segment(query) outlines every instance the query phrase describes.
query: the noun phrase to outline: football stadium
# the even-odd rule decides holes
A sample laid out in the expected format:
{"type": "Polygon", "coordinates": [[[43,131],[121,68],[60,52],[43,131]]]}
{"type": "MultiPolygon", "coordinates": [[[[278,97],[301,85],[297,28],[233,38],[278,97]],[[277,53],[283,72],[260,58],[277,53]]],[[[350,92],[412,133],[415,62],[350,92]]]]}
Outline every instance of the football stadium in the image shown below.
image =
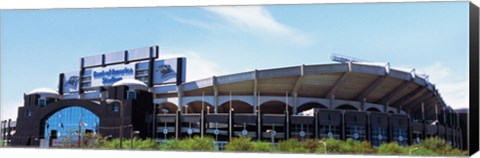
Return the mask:
{"type": "MultiPolygon", "coordinates": [[[[244,72],[220,76],[215,76],[186,83],[187,59],[182,57],[166,59],[161,58],[158,45],[150,47],[116,52],[81,58],[79,71],[59,73],[58,90],[38,88],[24,94],[24,105],[18,108],[15,133],[9,136],[11,146],[55,146],[80,141],[83,134],[90,133],[112,138],[130,138],[134,136],[142,138],[152,138],[160,142],[170,139],[179,139],[197,136],[214,138],[218,144],[224,144],[235,137],[248,136],[256,140],[277,141],[293,138],[301,140],[326,138],[366,140],[376,147],[383,143],[394,142],[404,146],[419,143],[429,137],[436,136],[444,139],[453,147],[466,150],[467,146],[467,129],[465,117],[445,103],[435,84],[430,82],[427,75],[417,74],[414,69],[408,70],[398,69],[387,63],[380,64],[360,61],[350,58],[337,55],[331,58],[336,62],[313,65],[302,65],[244,72]],[[65,137],[70,137],[74,140],[67,143],[65,137]]],[[[188,71],[195,71],[195,67],[190,67],[188,71]]]]}

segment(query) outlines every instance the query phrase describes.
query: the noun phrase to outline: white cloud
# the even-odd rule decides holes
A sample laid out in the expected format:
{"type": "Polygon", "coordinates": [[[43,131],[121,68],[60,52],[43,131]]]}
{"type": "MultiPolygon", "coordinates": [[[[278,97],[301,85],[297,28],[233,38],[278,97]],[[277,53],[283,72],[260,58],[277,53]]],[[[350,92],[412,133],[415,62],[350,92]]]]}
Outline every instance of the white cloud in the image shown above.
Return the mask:
{"type": "Polygon", "coordinates": [[[245,31],[250,31],[253,33],[265,33],[277,37],[283,38],[289,41],[301,44],[307,44],[311,43],[311,39],[305,34],[288,26],[277,21],[272,16],[267,10],[260,6],[220,6],[218,7],[205,7],[204,9],[210,12],[214,13],[218,15],[228,22],[229,24],[245,31]]]}
{"type": "Polygon", "coordinates": [[[190,19],[183,18],[167,14],[166,16],[167,16],[171,19],[177,22],[181,23],[198,27],[206,29],[213,31],[216,29],[218,29],[219,25],[217,24],[210,23],[206,23],[201,21],[190,19]]]}
{"type": "Polygon", "coordinates": [[[187,66],[186,64],[187,69],[186,80],[187,82],[192,81],[208,78],[214,76],[218,76],[225,73],[227,71],[214,62],[210,61],[205,58],[201,56],[201,53],[194,51],[186,51],[182,53],[178,51],[161,50],[161,57],[164,58],[185,57],[186,57],[187,61],[187,66]]]}
{"type": "Polygon", "coordinates": [[[300,31],[290,27],[275,20],[273,16],[267,10],[260,6],[219,6],[215,7],[204,7],[203,9],[220,17],[220,21],[215,21],[214,19],[207,21],[202,21],[170,15],[165,15],[177,22],[198,27],[212,31],[216,31],[220,30],[227,31],[231,33],[236,33],[240,30],[251,34],[258,35],[260,34],[290,42],[303,45],[312,43],[312,40],[310,36],[300,31]]]}
{"type": "Polygon", "coordinates": [[[447,104],[451,106],[455,109],[460,108],[465,108],[469,107],[469,81],[468,76],[459,80],[458,76],[447,67],[438,62],[437,62],[432,65],[425,67],[416,69],[416,73],[423,73],[429,75],[429,81],[434,84],[439,91],[442,97],[447,104]]]}

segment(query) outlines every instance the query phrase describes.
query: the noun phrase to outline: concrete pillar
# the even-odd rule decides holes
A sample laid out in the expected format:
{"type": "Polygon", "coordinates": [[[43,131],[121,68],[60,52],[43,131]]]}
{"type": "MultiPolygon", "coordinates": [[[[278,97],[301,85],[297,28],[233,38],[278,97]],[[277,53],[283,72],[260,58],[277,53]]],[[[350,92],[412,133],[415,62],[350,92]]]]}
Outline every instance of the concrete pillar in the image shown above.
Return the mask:
{"type": "Polygon", "coordinates": [[[200,133],[202,139],[204,137],[205,129],[205,111],[202,106],[202,108],[200,115],[201,113],[200,119],[200,133]]]}
{"type": "Polygon", "coordinates": [[[342,124],[341,127],[342,125],[342,134],[341,138],[342,140],[346,140],[346,130],[345,132],[346,128],[345,113],[345,112],[343,109],[341,113],[342,113],[342,122],[341,120],[342,124]]]}
{"type": "Polygon", "coordinates": [[[314,129],[315,127],[314,131],[315,137],[317,139],[319,139],[318,128],[319,128],[318,125],[318,109],[315,108],[314,111],[314,129]]]}
{"type": "Polygon", "coordinates": [[[214,91],[214,108],[213,106],[214,110],[214,113],[217,114],[218,112],[218,91],[214,91]]]}
{"type": "Polygon", "coordinates": [[[365,111],[365,108],[366,98],[363,98],[360,105],[360,110],[358,111],[365,111]]]}
{"type": "Polygon", "coordinates": [[[213,77],[213,87],[212,85],[214,92],[214,113],[217,114],[218,112],[218,105],[219,107],[218,102],[219,102],[218,99],[219,101],[218,96],[219,94],[217,86],[217,79],[214,75],[213,77]]]}
{"type": "Polygon", "coordinates": [[[371,133],[372,129],[371,122],[371,112],[366,112],[367,114],[366,118],[367,117],[366,135],[366,136],[365,140],[371,142],[371,133]]]}
{"type": "Polygon", "coordinates": [[[329,99],[330,99],[330,104],[329,107],[330,105],[329,109],[334,109],[334,103],[335,95],[331,95],[329,99]]]}
{"type": "Polygon", "coordinates": [[[258,102],[257,97],[257,93],[255,90],[252,97],[253,97],[253,104],[252,105],[253,109],[253,113],[254,115],[257,111],[257,104],[258,102]]]}
{"type": "Polygon", "coordinates": [[[422,121],[426,122],[425,121],[425,111],[424,102],[422,102],[421,105],[421,110],[422,114],[421,112],[422,116],[421,114],[422,118],[422,121]]]}
{"type": "Polygon", "coordinates": [[[231,109],[229,109],[229,114],[228,129],[229,139],[227,140],[231,141],[233,137],[233,131],[234,133],[233,128],[234,127],[233,124],[234,124],[233,121],[234,111],[231,109]]]}
{"type": "Polygon", "coordinates": [[[262,117],[260,103],[259,105],[261,93],[259,91],[258,94],[256,98],[257,99],[257,103],[256,106],[258,109],[256,113],[257,115],[257,140],[260,140],[262,137],[262,132],[261,134],[262,127],[261,129],[262,123],[262,117]]]}
{"type": "Polygon", "coordinates": [[[262,137],[262,131],[261,133],[262,129],[262,117],[261,110],[258,110],[257,113],[257,140],[260,140],[262,137]]]}
{"type": "Polygon", "coordinates": [[[181,119],[180,121],[181,112],[179,109],[176,114],[175,130],[175,139],[178,140],[180,135],[181,127],[181,119]]]}
{"type": "Polygon", "coordinates": [[[386,101],[384,105],[383,113],[384,111],[386,113],[388,109],[389,103],[389,101],[386,101]]]}
{"type": "Polygon", "coordinates": [[[290,137],[290,116],[288,110],[285,112],[285,138],[287,141],[290,137]]]}
{"type": "Polygon", "coordinates": [[[292,110],[292,114],[295,114],[293,115],[297,114],[297,109],[299,105],[298,104],[298,93],[292,93],[293,100],[292,107],[293,105],[292,110]]]}
{"type": "Polygon", "coordinates": [[[253,108],[254,114],[257,113],[258,101],[258,96],[260,93],[258,91],[258,84],[257,75],[258,71],[256,69],[254,72],[253,88],[253,108]]]}

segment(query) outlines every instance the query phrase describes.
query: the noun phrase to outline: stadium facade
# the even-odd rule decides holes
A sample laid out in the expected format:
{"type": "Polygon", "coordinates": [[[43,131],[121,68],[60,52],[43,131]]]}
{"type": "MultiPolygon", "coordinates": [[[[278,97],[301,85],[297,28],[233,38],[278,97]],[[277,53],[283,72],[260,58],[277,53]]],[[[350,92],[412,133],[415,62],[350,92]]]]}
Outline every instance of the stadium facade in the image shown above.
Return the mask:
{"type": "Polygon", "coordinates": [[[305,65],[263,70],[258,70],[221,76],[215,76],[197,81],[185,82],[186,66],[187,59],[183,58],[160,59],[158,46],[149,47],[81,58],[80,71],[60,73],[58,90],[36,89],[24,95],[24,106],[19,107],[15,133],[11,139],[11,145],[18,146],[61,145],[68,140],[79,141],[84,133],[100,134],[105,137],[118,137],[131,138],[135,132],[141,138],[152,138],[162,141],[166,139],[178,139],[196,136],[212,136],[219,142],[227,142],[234,137],[247,136],[261,140],[276,141],[291,138],[305,139],[328,138],[366,140],[377,146],[383,143],[395,141],[402,145],[408,145],[418,143],[428,137],[437,136],[447,140],[454,148],[467,149],[467,127],[460,125],[467,121],[446,104],[438,91],[425,75],[416,74],[414,70],[408,71],[393,68],[388,64],[383,65],[361,62],[348,62],[312,65],[305,65]]]}

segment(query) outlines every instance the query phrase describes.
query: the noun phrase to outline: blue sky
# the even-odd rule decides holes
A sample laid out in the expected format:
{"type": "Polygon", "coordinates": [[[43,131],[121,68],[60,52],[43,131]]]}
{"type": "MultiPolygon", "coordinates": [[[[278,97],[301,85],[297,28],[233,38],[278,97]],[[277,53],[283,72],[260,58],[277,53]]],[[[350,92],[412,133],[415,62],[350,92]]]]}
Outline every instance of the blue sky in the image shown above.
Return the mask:
{"type": "Polygon", "coordinates": [[[281,5],[234,7],[168,7],[146,8],[82,9],[30,10],[4,10],[0,11],[1,23],[1,92],[2,118],[16,118],[17,107],[23,105],[23,94],[35,88],[44,87],[57,89],[58,73],[78,70],[80,57],[155,45],[160,45],[160,58],[187,56],[187,82],[216,75],[220,75],[261,69],[309,64],[317,64],[330,63],[329,54],[334,53],[352,56],[374,62],[390,62],[392,67],[408,69],[416,68],[417,72],[429,73],[431,83],[435,83],[446,102],[455,108],[468,107],[468,2],[441,2],[437,3],[397,3],[351,4],[291,5],[281,5]]]}

